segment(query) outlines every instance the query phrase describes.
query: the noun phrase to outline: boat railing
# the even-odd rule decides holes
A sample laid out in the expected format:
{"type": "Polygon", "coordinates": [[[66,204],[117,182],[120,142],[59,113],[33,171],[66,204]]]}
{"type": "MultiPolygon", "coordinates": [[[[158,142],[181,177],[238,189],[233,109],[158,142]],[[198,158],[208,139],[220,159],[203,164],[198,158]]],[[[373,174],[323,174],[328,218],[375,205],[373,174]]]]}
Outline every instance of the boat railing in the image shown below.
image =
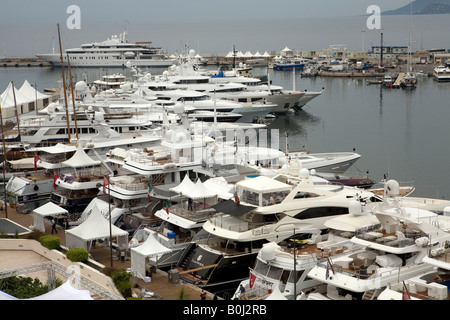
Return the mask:
{"type": "Polygon", "coordinates": [[[112,182],[111,184],[119,188],[130,191],[140,191],[148,189],[148,185],[144,183],[128,183],[112,182]]]}
{"type": "Polygon", "coordinates": [[[196,222],[201,221],[205,221],[216,213],[216,210],[212,208],[207,208],[199,210],[188,210],[188,209],[177,206],[172,206],[170,209],[171,212],[179,216],[192,221],[196,222]]]}
{"type": "Polygon", "coordinates": [[[263,222],[250,222],[231,216],[225,215],[216,216],[212,217],[209,221],[214,225],[222,229],[237,232],[243,232],[253,230],[254,235],[258,235],[262,234],[271,233],[273,228],[267,223],[263,222]]]}

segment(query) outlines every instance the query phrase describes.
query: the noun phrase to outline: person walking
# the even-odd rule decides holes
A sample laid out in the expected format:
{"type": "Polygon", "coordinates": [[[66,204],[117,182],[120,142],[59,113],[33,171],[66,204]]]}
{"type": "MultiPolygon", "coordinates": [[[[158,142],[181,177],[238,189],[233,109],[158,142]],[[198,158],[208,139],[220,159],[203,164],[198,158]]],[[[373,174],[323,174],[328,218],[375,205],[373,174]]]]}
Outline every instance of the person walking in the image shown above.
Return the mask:
{"type": "Polygon", "coordinates": [[[52,218],[51,223],[52,227],[51,231],[52,235],[54,232],[57,233],[56,224],[56,222],[54,218],[52,218]]]}
{"type": "Polygon", "coordinates": [[[200,293],[201,300],[206,300],[206,295],[207,295],[206,291],[202,290],[201,295],[200,293]]]}

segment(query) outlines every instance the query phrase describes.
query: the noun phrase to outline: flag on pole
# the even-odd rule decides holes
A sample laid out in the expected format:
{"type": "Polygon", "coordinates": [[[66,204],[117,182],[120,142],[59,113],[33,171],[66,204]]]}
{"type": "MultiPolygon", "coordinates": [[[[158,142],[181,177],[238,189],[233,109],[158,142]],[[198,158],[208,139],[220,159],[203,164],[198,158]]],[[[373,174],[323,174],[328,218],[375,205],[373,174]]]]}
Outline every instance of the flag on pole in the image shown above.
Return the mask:
{"type": "Polygon", "coordinates": [[[234,194],[235,203],[239,205],[240,203],[239,197],[238,196],[236,191],[234,194]]]}
{"type": "Polygon", "coordinates": [[[56,172],[54,172],[54,177],[53,181],[54,179],[53,183],[54,181],[53,186],[55,190],[56,188],[56,182],[59,178],[60,177],[58,173],[56,172]]]}
{"type": "Polygon", "coordinates": [[[37,154],[36,152],[34,155],[34,168],[36,172],[37,170],[37,163],[40,159],[38,155],[37,154]]]}
{"type": "Polygon", "coordinates": [[[251,271],[253,270],[250,270],[249,285],[250,289],[252,288],[256,280],[256,275],[251,271]]]}
{"type": "Polygon", "coordinates": [[[103,194],[106,194],[106,187],[108,186],[109,182],[106,176],[104,176],[103,183],[103,194]]]}
{"type": "Polygon", "coordinates": [[[169,209],[170,205],[168,201],[165,202],[166,206],[165,204],[166,209],[166,213],[169,214],[169,209]]]}
{"type": "Polygon", "coordinates": [[[407,288],[403,280],[403,285],[402,300],[411,300],[411,298],[407,288]]]}
{"type": "Polygon", "coordinates": [[[149,180],[148,183],[148,190],[147,199],[149,203],[150,201],[150,194],[153,188],[149,180]]]}
{"type": "Polygon", "coordinates": [[[327,264],[326,275],[326,279],[328,279],[330,275],[329,272],[331,268],[332,273],[335,274],[334,268],[328,256],[327,258],[327,264]]]}

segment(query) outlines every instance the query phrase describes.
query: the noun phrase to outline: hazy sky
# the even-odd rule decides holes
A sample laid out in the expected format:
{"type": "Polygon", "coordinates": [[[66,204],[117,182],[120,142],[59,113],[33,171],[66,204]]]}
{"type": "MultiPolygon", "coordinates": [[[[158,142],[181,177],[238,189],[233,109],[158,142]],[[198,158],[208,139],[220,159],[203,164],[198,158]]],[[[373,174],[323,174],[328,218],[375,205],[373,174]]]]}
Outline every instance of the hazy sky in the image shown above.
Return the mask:
{"type": "MultiPolygon", "coordinates": [[[[361,31],[365,26],[365,16],[370,5],[378,5],[382,11],[395,9],[411,2],[412,0],[251,0],[171,0],[167,1],[117,0],[16,0],[2,2],[2,8],[0,12],[0,56],[23,57],[33,56],[38,53],[46,53],[58,48],[56,24],[60,23],[64,49],[78,47],[84,43],[104,40],[112,34],[124,32],[125,22],[129,23],[129,41],[150,41],[170,52],[181,50],[181,44],[188,44],[192,47],[201,45],[201,51],[227,53],[233,44],[244,50],[278,50],[287,45],[298,49],[311,43],[305,37],[317,38],[318,30],[309,30],[308,18],[339,17],[362,17],[361,21],[356,21],[354,29],[347,29],[338,35],[338,39],[328,39],[327,35],[336,33],[328,32],[329,25],[321,26],[320,37],[329,42],[342,41],[347,44],[349,37],[356,37],[352,32],[357,29],[357,39],[361,38],[361,31]],[[81,30],[69,30],[66,25],[73,12],[67,13],[67,8],[73,4],[80,8],[81,30]],[[280,26],[284,20],[290,21],[288,31],[280,26]],[[246,28],[237,36],[238,26],[246,28]],[[261,21],[267,21],[267,25],[261,26],[261,21]],[[267,38],[274,47],[268,46],[267,38]],[[258,23],[252,24],[257,19],[258,23]]],[[[366,36],[367,45],[371,41],[369,31],[366,36]]],[[[323,49],[314,47],[308,49],[323,49]]]]}
{"type": "Polygon", "coordinates": [[[377,5],[384,11],[394,9],[411,2],[412,0],[316,0],[222,0],[178,0],[160,1],[153,0],[147,1],[137,0],[20,0],[2,1],[2,9],[0,13],[0,24],[59,24],[64,25],[69,16],[65,10],[71,5],[76,5],[81,8],[81,23],[118,23],[127,20],[131,22],[184,21],[221,20],[262,18],[284,18],[307,17],[339,16],[358,15],[365,14],[368,6],[377,5]]]}

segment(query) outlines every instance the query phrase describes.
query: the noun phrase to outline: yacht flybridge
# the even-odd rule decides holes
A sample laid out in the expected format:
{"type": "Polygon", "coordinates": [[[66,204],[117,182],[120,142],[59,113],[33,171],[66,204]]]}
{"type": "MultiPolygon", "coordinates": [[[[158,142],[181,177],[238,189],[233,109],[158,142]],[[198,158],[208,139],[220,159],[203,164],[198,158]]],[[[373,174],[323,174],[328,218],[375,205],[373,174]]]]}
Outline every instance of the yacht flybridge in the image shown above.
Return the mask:
{"type": "MultiPolygon", "coordinates": [[[[119,35],[114,35],[106,40],[101,42],[96,42],[83,44],[80,48],[66,49],[64,57],[64,64],[67,65],[67,54],[69,55],[71,67],[125,67],[128,61],[135,66],[144,67],[168,67],[174,63],[174,59],[167,58],[164,52],[161,48],[152,46],[152,42],[139,42],[131,43],[127,41],[128,34],[126,31],[119,35]]],[[[48,54],[36,54],[37,57],[49,63],[53,66],[61,66],[61,58],[60,53],[53,52],[48,54]]]]}

